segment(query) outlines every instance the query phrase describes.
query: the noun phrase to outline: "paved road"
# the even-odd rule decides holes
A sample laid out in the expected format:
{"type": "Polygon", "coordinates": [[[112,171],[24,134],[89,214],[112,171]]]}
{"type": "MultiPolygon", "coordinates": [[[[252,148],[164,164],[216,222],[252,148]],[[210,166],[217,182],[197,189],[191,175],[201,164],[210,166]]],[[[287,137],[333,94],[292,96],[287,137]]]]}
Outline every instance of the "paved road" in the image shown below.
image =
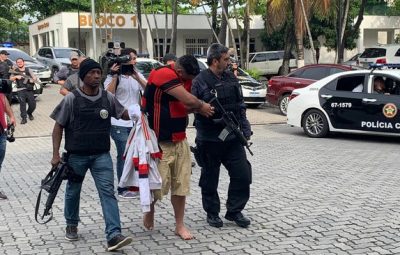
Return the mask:
{"type": "MultiPolygon", "coordinates": [[[[134,237],[133,245],[118,254],[400,254],[400,218],[400,172],[397,165],[399,139],[364,136],[337,135],[324,139],[312,139],[305,137],[300,129],[289,127],[283,124],[270,124],[284,121],[275,108],[265,107],[256,110],[249,110],[249,118],[260,125],[254,125],[253,149],[255,156],[249,158],[253,165],[252,195],[245,212],[252,220],[252,225],[247,229],[242,229],[225,220],[223,229],[216,229],[208,226],[201,206],[200,191],[198,187],[199,169],[193,168],[192,193],[188,200],[186,222],[196,236],[194,241],[182,241],[173,234],[173,212],[168,198],[157,205],[156,230],[144,231],[141,221],[141,214],[138,200],[119,200],[123,232],[134,237]]],[[[80,240],[76,242],[64,241],[63,198],[64,186],[54,206],[55,220],[46,225],[38,225],[33,218],[33,209],[40,180],[48,170],[51,153],[51,128],[53,124],[47,117],[58,98],[55,88],[48,88],[38,104],[37,120],[18,127],[16,143],[8,144],[7,156],[0,177],[0,186],[10,199],[0,201],[0,254],[105,254],[104,226],[97,194],[91,176],[87,175],[82,193],[81,212],[82,223],[79,228],[80,240]]],[[[220,190],[221,202],[226,201],[227,175],[224,170],[221,175],[220,190]]],[[[195,131],[191,128],[188,133],[192,142],[195,131]]],[[[226,209],[222,207],[221,217],[226,209]]]]}

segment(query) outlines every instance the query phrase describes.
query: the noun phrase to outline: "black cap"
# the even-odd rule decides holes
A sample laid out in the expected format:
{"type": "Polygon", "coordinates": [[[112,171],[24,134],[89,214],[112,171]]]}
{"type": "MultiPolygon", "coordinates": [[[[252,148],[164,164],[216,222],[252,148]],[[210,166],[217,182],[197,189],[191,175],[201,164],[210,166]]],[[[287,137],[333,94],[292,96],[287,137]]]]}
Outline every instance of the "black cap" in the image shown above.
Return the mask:
{"type": "Polygon", "coordinates": [[[9,55],[9,54],[6,50],[2,50],[1,49],[0,54],[9,55]]]}
{"type": "Polygon", "coordinates": [[[176,62],[177,58],[174,54],[170,53],[167,53],[163,58],[163,63],[166,64],[167,64],[167,62],[172,60],[172,61],[176,62]]]}

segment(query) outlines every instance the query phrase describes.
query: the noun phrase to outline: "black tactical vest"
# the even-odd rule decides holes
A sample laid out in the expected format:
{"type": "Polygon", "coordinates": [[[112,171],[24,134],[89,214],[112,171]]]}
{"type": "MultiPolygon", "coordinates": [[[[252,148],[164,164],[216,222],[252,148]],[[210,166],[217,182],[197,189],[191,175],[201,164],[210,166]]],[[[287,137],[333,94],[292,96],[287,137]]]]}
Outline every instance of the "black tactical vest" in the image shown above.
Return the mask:
{"type": "Polygon", "coordinates": [[[65,130],[65,148],[68,153],[83,155],[93,155],[108,152],[110,149],[111,107],[107,97],[107,92],[103,90],[101,98],[93,102],[84,97],[82,97],[78,91],[76,89],[71,93],[74,93],[75,97],[73,108],[74,121],[65,130]]]}
{"type": "MultiPolygon", "coordinates": [[[[208,68],[207,71],[201,72],[201,79],[207,84],[208,88],[203,94],[204,96],[202,99],[207,102],[208,102],[216,95],[218,99],[223,107],[227,112],[232,112],[235,116],[237,120],[240,120],[240,108],[242,100],[242,94],[240,85],[238,81],[234,75],[230,73],[224,73],[223,77],[219,80],[208,68]]],[[[199,114],[196,114],[195,125],[197,129],[201,129],[207,132],[210,136],[215,136],[216,139],[219,134],[225,127],[224,122],[216,123],[215,120],[221,118],[222,114],[216,110],[215,114],[211,118],[207,118],[199,114]]]]}

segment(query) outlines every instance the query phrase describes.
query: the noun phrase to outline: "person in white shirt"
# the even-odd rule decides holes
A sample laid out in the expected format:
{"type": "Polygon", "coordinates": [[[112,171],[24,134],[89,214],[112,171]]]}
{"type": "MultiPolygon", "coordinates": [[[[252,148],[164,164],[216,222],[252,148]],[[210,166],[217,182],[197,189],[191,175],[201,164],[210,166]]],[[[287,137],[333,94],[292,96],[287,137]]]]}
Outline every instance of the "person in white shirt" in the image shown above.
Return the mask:
{"type": "MultiPolygon", "coordinates": [[[[132,105],[140,103],[141,92],[143,92],[147,82],[143,75],[134,68],[136,62],[137,54],[136,50],[130,48],[126,48],[121,51],[121,56],[126,55],[130,55],[131,59],[128,63],[118,64],[116,63],[111,66],[110,70],[110,74],[108,74],[104,84],[105,89],[114,94],[119,102],[127,109],[132,105]]],[[[133,122],[120,119],[111,118],[111,136],[115,143],[117,150],[117,177],[119,182],[123,171],[124,163],[123,155],[129,134],[133,126],[133,122]]],[[[118,187],[118,195],[123,198],[133,198],[137,196],[136,192],[131,191],[126,188],[122,188],[118,187]]]]}

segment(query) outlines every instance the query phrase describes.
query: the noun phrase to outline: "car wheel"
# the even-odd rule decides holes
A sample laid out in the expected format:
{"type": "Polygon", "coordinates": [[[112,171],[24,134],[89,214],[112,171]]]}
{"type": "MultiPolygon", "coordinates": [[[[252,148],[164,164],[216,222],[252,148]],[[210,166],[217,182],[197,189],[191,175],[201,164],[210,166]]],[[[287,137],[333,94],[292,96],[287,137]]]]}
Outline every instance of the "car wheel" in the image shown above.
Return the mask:
{"type": "Polygon", "coordinates": [[[289,97],[290,95],[288,94],[284,94],[286,95],[283,95],[280,99],[278,103],[279,109],[281,113],[282,114],[286,116],[287,114],[287,109],[289,102],[289,97]]]}
{"type": "Polygon", "coordinates": [[[314,138],[320,138],[324,137],[328,134],[329,130],[328,122],[325,116],[321,111],[317,110],[309,110],[304,116],[302,119],[302,126],[304,131],[307,136],[314,138]]]}

